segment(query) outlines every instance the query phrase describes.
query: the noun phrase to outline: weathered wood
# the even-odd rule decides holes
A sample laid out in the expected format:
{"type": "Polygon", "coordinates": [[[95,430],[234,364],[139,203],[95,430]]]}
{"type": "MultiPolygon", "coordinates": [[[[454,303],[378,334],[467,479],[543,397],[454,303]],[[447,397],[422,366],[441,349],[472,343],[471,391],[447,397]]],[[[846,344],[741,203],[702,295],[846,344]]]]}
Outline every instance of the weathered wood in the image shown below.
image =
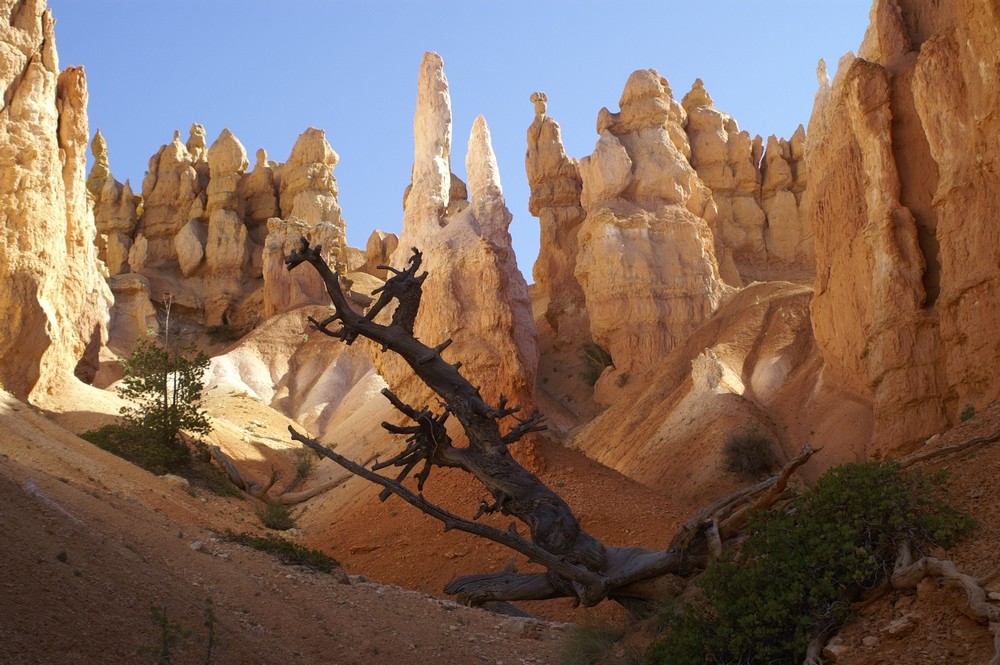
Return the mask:
{"type": "Polygon", "coordinates": [[[1000,432],[986,436],[973,438],[961,444],[941,448],[927,452],[919,452],[897,462],[899,470],[907,468],[916,464],[921,463],[935,459],[960,453],[972,448],[991,444],[1000,441],[1000,432]]]}
{"type": "Polygon", "coordinates": [[[382,391],[391,404],[413,423],[406,425],[382,423],[387,431],[407,437],[401,452],[369,469],[348,459],[289,427],[292,437],[355,474],[383,487],[381,499],[396,495],[444,524],[445,530],[457,529],[493,540],[525,555],[549,570],[544,573],[519,573],[512,571],[465,576],[452,581],[445,590],[474,605],[502,601],[569,597],[588,606],[610,597],[625,603],[657,597],[658,590],[649,581],[669,574],[690,576],[705,566],[707,556],[706,525],[716,524],[714,547],[716,554],[736,527],[745,523],[745,513],[734,518],[734,512],[754,501],[753,507],[767,507],[786,497],[788,476],[814,453],[808,446],[774,478],[714,504],[689,521],[665,551],[633,547],[608,547],[585,531],[565,501],[513,458],[507,447],[527,434],[545,429],[539,412],[522,419],[516,417],[520,406],[509,406],[504,395],[495,407],[486,402],[478,389],[459,373],[460,363],[448,363],[442,356],[451,339],[430,347],[413,337],[413,327],[427,273],[417,274],[423,257],[415,248],[405,270],[394,270],[366,314],[351,310],[341,287],[341,277],[322,260],[319,248],[311,248],[305,240],[285,261],[289,269],[308,262],[316,269],[328,290],[335,313],[322,321],[310,320],[317,329],[349,344],[362,336],[401,356],[421,380],[442,399],[443,409],[438,413],[406,404],[389,390],[382,391]],[[473,520],[463,519],[426,500],[420,492],[434,465],[459,468],[475,477],[492,496],[492,502],[483,502],[473,520]],[[514,516],[528,527],[530,541],[513,531],[503,531],[475,521],[481,515],[495,512],[514,516]],[[468,445],[460,448],[453,445],[444,423],[453,415],[466,433],[468,445]],[[374,319],[396,300],[391,322],[386,326],[374,319]],[[416,494],[402,484],[419,465],[416,494]],[[513,416],[517,422],[501,435],[500,421],[513,416]],[[394,479],[376,472],[391,467],[399,469],[394,479]]]}

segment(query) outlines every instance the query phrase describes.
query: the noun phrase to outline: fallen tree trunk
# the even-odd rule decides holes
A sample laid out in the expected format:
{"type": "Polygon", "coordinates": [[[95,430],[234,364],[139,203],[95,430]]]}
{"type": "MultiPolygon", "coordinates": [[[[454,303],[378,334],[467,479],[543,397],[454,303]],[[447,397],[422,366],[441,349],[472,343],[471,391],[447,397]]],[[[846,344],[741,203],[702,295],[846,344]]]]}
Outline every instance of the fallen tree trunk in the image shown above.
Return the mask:
{"type": "Polygon", "coordinates": [[[362,336],[403,357],[418,377],[442,399],[440,412],[408,405],[387,389],[382,393],[411,423],[406,425],[382,424],[389,432],[406,436],[406,445],[397,456],[368,468],[348,459],[290,427],[292,438],[354,473],[384,487],[380,499],[395,495],[443,523],[446,530],[457,529],[492,540],[520,553],[548,569],[545,573],[498,572],[464,576],[451,581],[444,590],[470,604],[569,597],[588,606],[610,597],[624,604],[649,598],[653,586],[642,583],[668,574],[691,576],[703,568],[710,552],[714,553],[745,524],[746,509],[768,507],[788,496],[787,478],[815,452],[808,446],[774,478],[717,504],[688,523],[666,550],[652,550],[635,547],[609,547],[584,530],[566,502],[514,459],[508,447],[529,433],[544,429],[538,412],[518,419],[519,408],[501,396],[498,405],[487,404],[480,393],[459,371],[461,363],[448,363],[442,356],[451,339],[429,347],[412,335],[426,273],[418,274],[423,256],[415,248],[405,270],[388,269],[394,274],[379,291],[379,298],[364,315],[349,307],[339,276],[324,261],[319,250],[305,242],[284,260],[289,270],[309,262],[324,281],[335,312],[323,321],[309,319],[316,330],[349,344],[362,336]],[[424,499],[421,491],[434,466],[459,468],[475,477],[491,495],[492,503],[483,503],[473,519],[459,517],[424,499]],[[527,527],[527,539],[512,529],[505,531],[477,522],[480,515],[497,512],[515,517],[527,527]],[[444,423],[454,415],[467,435],[468,446],[454,446],[444,423]],[[396,305],[389,324],[377,323],[376,316],[395,300],[396,305]],[[416,492],[403,484],[416,468],[416,492]],[[377,472],[392,467],[400,469],[394,478],[377,472]],[[500,423],[513,419],[505,434],[500,423]]]}

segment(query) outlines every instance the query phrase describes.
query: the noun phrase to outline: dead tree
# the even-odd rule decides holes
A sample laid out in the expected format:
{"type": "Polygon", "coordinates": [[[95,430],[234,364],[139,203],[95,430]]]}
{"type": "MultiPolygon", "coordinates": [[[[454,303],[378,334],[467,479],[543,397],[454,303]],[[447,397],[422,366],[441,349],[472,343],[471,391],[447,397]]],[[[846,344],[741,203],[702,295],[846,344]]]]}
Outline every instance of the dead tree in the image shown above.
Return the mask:
{"type": "Polygon", "coordinates": [[[412,423],[405,426],[383,423],[384,429],[406,437],[406,446],[394,457],[368,468],[342,456],[290,427],[291,437],[356,474],[382,486],[382,501],[394,494],[442,522],[446,530],[456,529],[479,535],[509,547],[548,569],[545,573],[496,572],[459,577],[445,586],[445,591],[472,605],[493,601],[536,600],[568,596],[589,607],[608,597],[626,604],[648,600],[652,593],[643,582],[669,574],[688,576],[699,570],[732,532],[746,506],[767,507],[786,497],[785,484],[790,473],[814,452],[808,448],[775,478],[707,509],[683,528],[669,548],[662,550],[608,546],[584,530],[566,502],[514,459],[508,447],[529,433],[544,429],[539,412],[519,419],[520,407],[509,405],[503,395],[495,406],[486,402],[479,391],[459,371],[460,363],[448,363],[441,354],[451,343],[450,338],[430,347],[414,337],[413,329],[427,272],[419,273],[423,255],[415,247],[405,270],[388,269],[394,274],[378,291],[378,300],[363,315],[351,309],[341,286],[341,278],[321,257],[320,247],[311,248],[306,241],[284,260],[289,270],[308,262],[318,271],[332,300],[335,313],[321,321],[309,318],[314,328],[349,345],[362,336],[403,357],[418,377],[442,399],[439,412],[406,404],[387,388],[382,394],[412,423]],[[426,500],[421,492],[434,466],[459,468],[475,477],[492,496],[492,503],[483,503],[472,520],[459,517],[426,500]],[[515,529],[501,530],[476,521],[481,515],[496,512],[515,517],[527,527],[528,539],[515,529]],[[453,415],[468,438],[468,446],[454,446],[444,424],[453,415]],[[376,316],[396,300],[390,323],[377,323],[376,316]],[[416,493],[402,483],[416,468],[416,493]],[[393,478],[377,472],[392,467],[400,469],[393,478]],[[513,425],[503,434],[500,423],[511,418],[513,425]]]}

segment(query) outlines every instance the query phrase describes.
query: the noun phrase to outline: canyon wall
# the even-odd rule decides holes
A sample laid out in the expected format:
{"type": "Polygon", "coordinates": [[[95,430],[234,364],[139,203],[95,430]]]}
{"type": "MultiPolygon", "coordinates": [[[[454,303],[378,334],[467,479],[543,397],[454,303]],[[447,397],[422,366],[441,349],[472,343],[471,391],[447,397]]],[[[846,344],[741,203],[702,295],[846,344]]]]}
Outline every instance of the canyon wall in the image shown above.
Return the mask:
{"type": "Polygon", "coordinates": [[[89,134],[86,110],[88,95],[83,68],[70,68],[60,74],[51,13],[42,2],[0,2],[0,85],[3,89],[3,107],[0,111],[0,229],[4,230],[0,250],[0,276],[4,314],[0,319],[0,384],[19,397],[42,398],[74,374],[85,380],[92,380],[98,368],[98,352],[106,340],[110,294],[95,250],[93,217],[85,185],[85,152],[89,134]]]}
{"type": "Polygon", "coordinates": [[[1000,397],[1000,383],[994,378],[1000,361],[1000,343],[993,329],[1000,297],[1000,244],[995,225],[1000,211],[997,139],[1000,128],[1000,68],[1000,10],[992,3],[952,0],[930,4],[912,1],[879,0],[873,5],[870,27],[857,56],[844,56],[832,84],[822,80],[806,141],[809,180],[804,207],[814,226],[818,270],[812,307],[813,330],[831,380],[873,401],[875,422],[871,455],[899,452],[954,423],[966,403],[980,408],[1000,397]]]}

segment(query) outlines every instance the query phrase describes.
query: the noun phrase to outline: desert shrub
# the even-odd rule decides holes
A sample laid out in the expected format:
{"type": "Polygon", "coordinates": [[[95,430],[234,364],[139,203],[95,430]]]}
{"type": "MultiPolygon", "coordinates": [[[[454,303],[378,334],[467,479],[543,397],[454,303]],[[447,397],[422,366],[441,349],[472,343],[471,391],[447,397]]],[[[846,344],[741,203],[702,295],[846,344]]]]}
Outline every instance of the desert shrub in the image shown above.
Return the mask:
{"type": "Polygon", "coordinates": [[[302,565],[322,573],[330,573],[341,566],[338,561],[321,551],[308,548],[277,536],[258,536],[248,533],[235,534],[228,531],[225,539],[245,546],[274,555],[283,563],[287,565],[302,565]]]}
{"type": "Polygon", "coordinates": [[[136,349],[122,364],[124,374],[119,394],[135,404],[123,407],[121,413],[123,424],[150,442],[173,448],[188,448],[178,437],[182,430],[196,435],[208,433],[211,428],[207,415],[201,408],[201,397],[204,386],[203,375],[209,364],[209,358],[191,346],[173,354],[148,340],[140,340],[136,349]]]}
{"type": "Polygon", "coordinates": [[[744,479],[751,480],[771,471],[774,467],[775,461],[773,440],[757,425],[751,425],[730,434],[723,447],[723,463],[725,470],[734,473],[744,479]]]}
{"type": "Polygon", "coordinates": [[[126,424],[112,423],[93,430],[83,432],[80,437],[107,451],[156,474],[175,472],[188,465],[190,461],[190,450],[185,445],[165,445],[157,441],[152,441],[146,438],[143,432],[135,429],[126,424]]]}
{"type": "Polygon", "coordinates": [[[594,386],[603,372],[608,367],[613,366],[613,361],[609,352],[597,343],[593,342],[589,342],[583,345],[580,354],[580,358],[584,364],[583,376],[589,385],[594,386]]]}
{"type": "Polygon", "coordinates": [[[240,333],[227,323],[217,325],[208,327],[205,331],[213,343],[226,343],[234,341],[240,338],[240,333]]]}
{"type": "Polygon", "coordinates": [[[811,638],[824,630],[836,628],[850,619],[850,603],[889,574],[900,543],[910,541],[919,551],[933,545],[948,547],[975,526],[970,517],[950,507],[945,501],[942,476],[901,475],[893,463],[877,462],[839,466],[826,473],[812,490],[801,497],[791,511],[768,511],[753,516],[745,540],[736,554],[730,553],[711,564],[698,583],[704,596],[671,619],[665,637],[649,646],[647,661],[657,665],[684,665],[731,662],[747,663],[801,662],[811,638]]]}
{"type": "Polygon", "coordinates": [[[960,413],[959,418],[960,422],[963,423],[967,422],[975,416],[976,412],[975,407],[971,404],[966,404],[960,413]]]}
{"type": "Polygon", "coordinates": [[[599,662],[614,646],[617,641],[622,638],[625,633],[624,629],[609,625],[585,625],[581,624],[574,626],[568,633],[562,647],[559,661],[561,665],[593,665],[599,662]]]}
{"type": "Polygon", "coordinates": [[[295,527],[295,521],[288,506],[278,501],[267,501],[263,510],[257,513],[262,524],[267,528],[279,531],[285,531],[295,527]]]}
{"type": "Polygon", "coordinates": [[[201,396],[204,385],[202,377],[209,361],[207,356],[189,347],[178,353],[172,354],[147,340],[140,340],[136,349],[122,364],[124,375],[119,393],[134,404],[122,407],[119,422],[85,432],[79,436],[102,448],[155,473],[173,472],[191,465],[191,449],[180,436],[181,430],[195,435],[210,432],[208,417],[201,409],[201,396]]]}
{"type": "Polygon", "coordinates": [[[319,458],[315,452],[307,448],[304,447],[293,450],[293,456],[295,464],[296,474],[296,479],[305,479],[316,465],[319,458]]]}

